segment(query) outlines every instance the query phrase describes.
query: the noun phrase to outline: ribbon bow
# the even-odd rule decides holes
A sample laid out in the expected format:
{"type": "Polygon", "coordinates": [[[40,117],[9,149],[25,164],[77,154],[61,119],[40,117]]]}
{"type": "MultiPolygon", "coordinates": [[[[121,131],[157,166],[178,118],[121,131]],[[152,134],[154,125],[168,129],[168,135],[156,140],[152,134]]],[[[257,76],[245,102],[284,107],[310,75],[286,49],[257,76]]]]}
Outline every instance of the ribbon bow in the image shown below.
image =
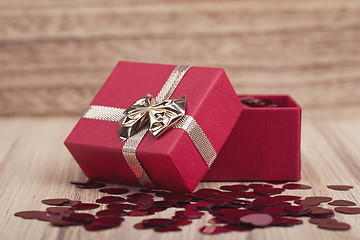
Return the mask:
{"type": "Polygon", "coordinates": [[[144,124],[149,124],[148,126],[151,133],[157,138],[165,132],[181,119],[185,114],[186,100],[185,96],[178,99],[171,99],[165,100],[157,104],[155,100],[149,93],[145,97],[141,98],[134,103],[124,112],[126,116],[121,120],[119,122],[119,133],[120,141],[123,142],[136,133],[146,125],[144,124]]]}

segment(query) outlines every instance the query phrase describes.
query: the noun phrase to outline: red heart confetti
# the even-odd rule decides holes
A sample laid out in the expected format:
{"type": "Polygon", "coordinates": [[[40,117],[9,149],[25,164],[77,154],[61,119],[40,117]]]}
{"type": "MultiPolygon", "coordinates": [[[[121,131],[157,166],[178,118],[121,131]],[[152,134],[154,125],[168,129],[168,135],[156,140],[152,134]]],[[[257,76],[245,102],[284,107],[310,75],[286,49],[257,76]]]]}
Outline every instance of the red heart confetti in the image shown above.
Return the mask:
{"type": "Polygon", "coordinates": [[[95,225],[91,224],[87,224],[89,225],[85,225],[84,228],[88,231],[100,231],[109,229],[110,228],[95,225]]]}
{"type": "Polygon", "coordinates": [[[179,226],[183,226],[188,225],[192,223],[192,221],[183,219],[173,219],[174,221],[174,225],[179,226]]]}
{"type": "Polygon", "coordinates": [[[128,197],[126,200],[127,202],[135,204],[146,204],[151,203],[153,202],[153,198],[145,197],[128,197]]]}
{"type": "Polygon", "coordinates": [[[99,204],[87,203],[80,203],[75,205],[74,204],[74,209],[79,210],[88,210],[95,209],[101,206],[99,204]]]}
{"type": "Polygon", "coordinates": [[[103,188],[99,190],[100,192],[114,195],[118,195],[127,193],[130,191],[126,188],[103,188]]]}
{"type": "Polygon", "coordinates": [[[315,224],[317,225],[330,223],[335,222],[337,222],[337,220],[330,218],[310,218],[309,221],[309,223],[315,224]]]}
{"type": "Polygon", "coordinates": [[[108,204],[107,207],[109,209],[124,210],[133,210],[134,206],[135,205],[124,203],[114,203],[112,204],[108,204]]]}
{"type": "Polygon", "coordinates": [[[220,189],[230,191],[245,191],[249,189],[249,186],[241,184],[237,184],[235,185],[225,185],[220,187],[220,189]]]}
{"type": "Polygon", "coordinates": [[[341,191],[345,191],[349,190],[353,188],[353,186],[343,185],[329,185],[327,186],[329,189],[341,191]]]}
{"type": "Polygon", "coordinates": [[[25,219],[37,219],[42,216],[45,216],[46,214],[46,212],[42,211],[21,211],[23,212],[19,212],[15,213],[15,216],[21,217],[25,219]]]}
{"type": "Polygon", "coordinates": [[[253,187],[255,193],[257,193],[261,195],[270,196],[270,195],[279,194],[283,192],[285,190],[281,188],[274,188],[259,186],[255,187],[253,187]]]}
{"type": "Polygon", "coordinates": [[[71,214],[63,216],[63,220],[65,220],[69,221],[82,223],[84,224],[93,222],[95,220],[95,216],[91,214],[85,213],[71,213],[71,214]]]}
{"type": "Polygon", "coordinates": [[[298,219],[288,219],[290,218],[286,219],[287,220],[279,225],[285,227],[290,227],[296,225],[302,224],[303,222],[302,220],[298,219]]]}
{"type": "Polygon", "coordinates": [[[241,222],[246,224],[250,224],[257,227],[262,227],[269,226],[273,221],[273,219],[271,215],[263,213],[258,213],[254,214],[250,214],[242,217],[240,219],[241,222]]]}
{"type": "Polygon", "coordinates": [[[138,223],[133,226],[135,229],[141,230],[145,229],[149,229],[151,227],[147,227],[145,226],[141,223],[138,223]]]}
{"type": "Polygon", "coordinates": [[[311,212],[309,214],[310,217],[318,217],[322,218],[327,217],[325,218],[332,217],[334,214],[333,210],[329,209],[327,209],[319,207],[312,207],[310,208],[311,212]]]}
{"type": "Polygon", "coordinates": [[[349,230],[351,228],[349,224],[341,222],[331,222],[329,223],[319,224],[318,227],[321,228],[331,230],[349,230]]]}
{"type": "Polygon", "coordinates": [[[95,181],[91,180],[87,180],[86,182],[78,181],[70,181],[71,184],[77,185],[81,185],[86,186],[87,185],[91,185],[95,183],[95,181]]]}
{"type": "Polygon", "coordinates": [[[116,210],[112,209],[108,209],[106,210],[102,210],[97,212],[96,215],[98,217],[118,217],[125,216],[129,213],[123,210],[116,210]]]}
{"type": "Polygon", "coordinates": [[[121,203],[126,201],[126,199],[121,197],[113,196],[106,196],[102,197],[96,200],[97,203],[102,203],[106,204],[113,203],[121,203]]]}
{"type": "Polygon", "coordinates": [[[102,188],[106,186],[106,184],[97,182],[90,182],[90,184],[83,183],[79,184],[75,184],[78,188],[85,189],[93,189],[102,188]]]}
{"type": "Polygon", "coordinates": [[[46,211],[48,214],[55,215],[63,215],[74,212],[74,208],[68,207],[50,207],[46,209],[46,211]]]}
{"type": "Polygon", "coordinates": [[[151,219],[147,219],[142,221],[142,224],[145,226],[153,228],[158,227],[162,227],[174,224],[174,220],[165,218],[153,218],[151,219]]]}
{"type": "Polygon", "coordinates": [[[269,184],[254,183],[252,184],[250,184],[249,187],[253,189],[258,187],[259,188],[273,188],[273,186],[269,184]]]}
{"type": "Polygon", "coordinates": [[[62,219],[52,219],[51,222],[52,225],[55,226],[62,226],[60,227],[67,226],[72,226],[81,225],[81,223],[73,221],[69,221],[62,219]]]}
{"type": "Polygon", "coordinates": [[[284,207],[277,206],[273,206],[275,207],[267,207],[263,208],[260,210],[261,212],[273,215],[281,215],[283,216],[287,214],[286,210],[285,212],[283,208],[284,207]]]}
{"type": "Polygon", "coordinates": [[[356,206],[356,203],[352,202],[353,201],[341,200],[335,200],[333,201],[328,203],[329,205],[336,206],[356,206]]]}
{"type": "Polygon", "coordinates": [[[245,198],[257,198],[262,197],[264,196],[253,191],[250,192],[245,192],[244,195],[245,198]]]}
{"type": "Polygon", "coordinates": [[[186,210],[184,211],[177,211],[175,212],[175,216],[179,217],[177,218],[186,219],[195,219],[199,218],[203,215],[205,214],[202,212],[196,211],[192,211],[186,210]]]}
{"type": "Polygon", "coordinates": [[[154,201],[153,204],[154,206],[162,208],[168,208],[176,206],[176,203],[165,201],[154,201]]]}
{"type": "Polygon", "coordinates": [[[140,217],[144,216],[153,215],[154,213],[155,212],[145,211],[141,211],[133,210],[129,212],[128,212],[127,216],[136,217],[140,217]]]}
{"type": "MultiPolygon", "coordinates": [[[[170,208],[182,209],[175,212],[174,216],[165,219],[159,218],[145,219],[141,222],[134,225],[135,229],[152,229],[157,232],[174,232],[181,231],[183,227],[192,223],[191,219],[197,219],[204,216],[204,212],[208,212],[213,217],[207,222],[214,225],[200,227],[199,232],[206,234],[217,234],[232,231],[250,231],[256,228],[270,226],[291,227],[303,223],[303,220],[292,218],[301,216],[310,217],[309,223],[316,224],[319,228],[333,230],[350,230],[350,225],[336,221],[336,219],[331,218],[334,214],[333,210],[317,206],[328,201],[328,205],[337,206],[334,210],[339,213],[350,214],[360,214],[360,208],[350,206],[357,206],[354,202],[346,200],[334,200],[330,197],[318,196],[311,196],[301,200],[301,196],[287,195],[278,195],[285,190],[292,189],[309,189],[311,186],[295,183],[269,182],[273,184],[284,184],[282,188],[275,188],[269,183],[238,184],[221,186],[221,190],[209,188],[200,189],[191,194],[182,194],[144,188],[123,198],[116,196],[104,196],[96,200],[97,203],[107,204],[107,209],[98,211],[95,216],[88,213],[78,213],[77,210],[91,210],[99,207],[99,204],[83,202],[66,198],[51,198],[42,200],[43,204],[55,206],[48,207],[46,211],[30,211],[16,212],[15,216],[49,222],[54,226],[59,226],[63,227],[81,225],[88,231],[101,231],[120,226],[126,217],[143,217],[153,215],[158,212],[165,211],[170,208]]],[[[126,194],[130,190],[126,188],[103,188],[105,184],[89,180],[85,182],[71,182],[78,187],[86,189],[99,188],[99,192],[114,195],[126,194]]],[[[351,186],[339,185],[329,185],[328,187],[335,190],[343,191],[351,189],[351,186]]]]}
{"type": "Polygon", "coordinates": [[[311,189],[311,186],[302,184],[289,183],[291,184],[287,184],[283,185],[283,189],[302,189],[306,190],[307,189],[311,189]]]}
{"type": "Polygon", "coordinates": [[[62,205],[70,202],[70,199],[64,198],[57,198],[53,199],[45,199],[41,201],[43,204],[50,205],[60,206],[62,205]]]}
{"type": "Polygon", "coordinates": [[[334,210],[337,212],[345,214],[360,214],[360,208],[358,207],[336,207],[334,210]]]}
{"type": "Polygon", "coordinates": [[[164,200],[172,202],[181,203],[187,203],[191,201],[190,197],[189,197],[185,195],[179,194],[175,194],[173,195],[169,195],[164,197],[164,200]]]}
{"type": "Polygon", "coordinates": [[[81,201],[77,201],[71,200],[68,202],[66,202],[60,205],[61,206],[71,206],[72,207],[76,205],[77,204],[81,203],[81,201]]]}
{"type": "Polygon", "coordinates": [[[120,226],[120,225],[124,220],[124,218],[114,217],[107,217],[105,218],[98,218],[94,220],[91,224],[99,227],[112,228],[120,226]]]}
{"type": "Polygon", "coordinates": [[[288,195],[279,195],[272,197],[280,200],[283,201],[292,201],[301,199],[301,197],[300,196],[288,195]]]}
{"type": "Polygon", "coordinates": [[[63,219],[63,216],[59,215],[51,215],[47,214],[47,215],[38,216],[37,218],[34,218],[41,221],[45,221],[50,222],[63,219]]]}
{"type": "Polygon", "coordinates": [[[320,202],[321,203],[323,203],[331,201],[333,199],[330,197],[316,196],[312,196],[310,197],[306,197],[305,200],[316,200],[320,202]]]}

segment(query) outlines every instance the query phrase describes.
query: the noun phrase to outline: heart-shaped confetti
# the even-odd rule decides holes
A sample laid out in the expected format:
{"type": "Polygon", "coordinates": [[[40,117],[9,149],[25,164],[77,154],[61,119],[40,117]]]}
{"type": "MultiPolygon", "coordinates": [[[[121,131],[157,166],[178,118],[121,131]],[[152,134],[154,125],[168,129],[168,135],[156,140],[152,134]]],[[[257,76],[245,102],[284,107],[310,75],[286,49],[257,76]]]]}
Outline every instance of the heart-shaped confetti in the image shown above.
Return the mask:
{"type": "Polygon", "coordinates": [[[273,218],[271,215],[262,213],[259,213],[255,214],[251,214],[241,217],[240,220],[241,222],[246,224],[250,224],[257,227],[263,227],[268,226],[273,222],[273,218]]]}
{"type": "MultiPolygon", "coordinates": [[[[350,225],[339,222],[332,218],[334,210],[318,206],[328,201],[328,205],[337,206],[334,211],[346,214],[360,214],[360,210],[353,201],[345,200],[334,200],[330,197],[324,196],[311,196],[303,199],[299,196],[291,195],[279,195],[286,189],[309,189],[311,186],[295,183],[277,183],[284,184],[282,188],[273,187],[270,183],[254,183],[249,185],[241,184],[225,185],[218,189],[206,188],[198,190],[191,194],[182,194],[166,191],[143,188],[126,196],[126,198],[115,196],[103,196],[96,200],[97,203],[106,204],[107,209],[96,212],[96,217],[89,213],[78,213],[79,210],[91,210],[100,207],[100,204],[92,203],[83,203],[78,200],[73,200],[66,198],[50,198],[42,200],[42,204],[53,205],[44,211],[28,211],[18,212],[14,215],[23,218],[50,222],[52,226],[59,226],[63,227],[81,225],[88,231],[101,231],[117,227],[128,217],[145,217],[172,208],[178,209],[171,218],[155,218],[145,219],[134,225],[134,229],[152,229],[157,232],[174,232],[181,231],[183,227],[192,223],[191,220],[203,217],[206,211],[213,216],[208,222],[209,226],[203,226],[198,230],[203,234],[219,234],[225,232],[235,232],[250,231],[256,228],[271,226],[290,227],[302,224],[302,220],[292,217],[311,217],[309,223],[318,225],[319,228],[333,230],[350,230],[350,225]]],[[[101,188],[98,192],[114,195],[129,193],[129,189],[120,187],[116,188],[103,188],[105,184],[92,181],[85,182],[71,182],[78,187],[85,189],[101,188]]],[[[335,190],[344,191],[352,188],[351,186],[337,185],[327,186],[335,190]]]]}

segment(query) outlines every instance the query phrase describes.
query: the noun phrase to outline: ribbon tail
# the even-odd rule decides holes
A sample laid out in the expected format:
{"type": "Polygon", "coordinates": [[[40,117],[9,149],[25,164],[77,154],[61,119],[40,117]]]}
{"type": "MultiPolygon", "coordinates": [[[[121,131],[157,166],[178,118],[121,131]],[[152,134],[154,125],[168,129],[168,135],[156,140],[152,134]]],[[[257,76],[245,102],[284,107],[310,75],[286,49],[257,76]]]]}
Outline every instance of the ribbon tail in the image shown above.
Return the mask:
{"type": "Polygon", "coordinates": [[[125,141],[131,136],[138,132],[146,123],[147,121],[147,117],[146,119],[147,112],[143,113],[141,117],[134,119],[131,116],[127,115],[121,120],[119,121],[118,130],[120,141],[120,142],[124,142],[125,141]]]}

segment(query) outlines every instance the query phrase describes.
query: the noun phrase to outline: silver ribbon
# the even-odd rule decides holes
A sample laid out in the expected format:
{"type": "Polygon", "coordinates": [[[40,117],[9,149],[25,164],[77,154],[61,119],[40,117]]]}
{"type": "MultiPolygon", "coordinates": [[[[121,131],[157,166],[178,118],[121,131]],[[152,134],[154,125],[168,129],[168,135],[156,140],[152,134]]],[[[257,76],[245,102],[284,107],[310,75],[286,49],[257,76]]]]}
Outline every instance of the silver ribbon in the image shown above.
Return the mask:
{"type": "MultiPolygon", "coordinates": [[[[172,127],[185,130],[188,135],[209,167],[211,166],[217,155],[215,150],[199,125],[194,118],[188,115],[185,115],[173,124],[172,127]]],[[[125,143],[122,150],[123,155],[129,166],[141,185],[151,188],[156,187],[149,177],[136,156],[136,150],[149,128],[144,126],[135,133],[130,134],[125,143]]],[[[126,116],[125,109],[95,105],[91,105],[81,118],[118,122],[123,121],[126,116]]],[[[169,99],[179,83],[190,67],[191,66],[178,65],[173,71],[165,83],[155,99],[155,105],[169,99]]]]}

